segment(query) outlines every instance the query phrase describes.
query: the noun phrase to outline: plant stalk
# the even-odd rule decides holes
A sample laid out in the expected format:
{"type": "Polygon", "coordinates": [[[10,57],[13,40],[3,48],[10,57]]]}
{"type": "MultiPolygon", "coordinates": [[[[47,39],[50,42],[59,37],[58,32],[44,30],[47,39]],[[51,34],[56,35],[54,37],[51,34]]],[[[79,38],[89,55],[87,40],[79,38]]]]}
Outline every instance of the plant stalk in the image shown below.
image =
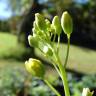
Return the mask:
{"type": "Polygon", "coordinates": [[[60,40],[60,36],[58,36],[58,40],[57,47],[57,54],[59,51],[59,46],[60,40]]]}
{"type": "Polygon", "coordinates": [[[69,54],[70,42],[70,35],[67,35],[68,41],[67,52],[64,65],[64,68],[66,68],[67,63],[69,54]]]}
{"type": "Polygon", "coordinates": [[[61,63],[58,57],[58,63],[59,65],[58,66],[60,70],[61,74],[61,78],[63,82],[64,89],[65,93],[65,96],[70,96],[69,85],[68,87],[67,75],[65,69],[61,63]]]}
{"type": "Polygon", "coordinates": [[[59,92],[46,80],[44,80],[45,82],[50,88],[57,96],[61,96],[59,92]]]}

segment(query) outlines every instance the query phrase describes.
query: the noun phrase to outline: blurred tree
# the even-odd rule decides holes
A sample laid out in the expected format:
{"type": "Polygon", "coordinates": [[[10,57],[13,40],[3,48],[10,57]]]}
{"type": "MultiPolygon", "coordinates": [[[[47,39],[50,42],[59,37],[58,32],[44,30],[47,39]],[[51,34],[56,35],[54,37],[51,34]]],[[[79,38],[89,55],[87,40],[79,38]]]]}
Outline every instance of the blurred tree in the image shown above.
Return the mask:
{"type": "Polygon", "coordinates": [[[12,18],[10,18],[8,22],[9,22],[10,28],[12,33],[15,32],[16,32],[17,26],[19,21],[21,21],[21,17],[23,17],[24,13],[25,15],[30,6],[31,3],[32,5],[33,0],[13,0],[15,1],[11,0],[7,0],[12,12],[12,18]]]}
{"type": "Polygon", "coordinates": [[[0,31],[3,32],[9,32],[10,31],[10,27],[7,21],[0,21],[0,31]]]}
{"type": "MultiPolygon", "coordinates": [[[[55,11],[56,11],[55,16],[56,14],[57,13],[60,17],[62,13],[62,12],[66,10],[69,11],[69,12],[72,16],[74,23],[74,31],[71,38],[72,38],[71,43],[74,44],[90,48],[95,49],[96,49],[96,43],[95,45],[96,39],[96,17],[95,19],[96,15],[96,0],[86,0],[86,2],[83,2],[82,0],[81,4],[78,0],[74,1],[76,0],[48,0],[48,4],[49,2],[51,6],[54,7],[55,11]]],[[[61,36],[61,42],[66,42],[66,39],[61,36]]]]}
{"type": "MultiPolygon", "coordinates": [[[[52,8],[53,6],[55,10],[59,17],[60,15],[61,17],[62,12],[67,9],[69,8],[69,7],[73,2],[73,0],[48,0],[46,3],[48,4],[49,2],[52,6],[52,8]]],[[[55,15],[56,15],[56,14],[55,13],[55,15]]]]}
{"type": "Polygon", "coordinates": [[[34,0],[32,5],[32,3],[31,2],[30,7],[24,15],[22,20],[21,21],[18,32],[18,36],[19,38],[18,39],[19,43],[20,41],[21,43],[23,38],[23,43],[24,43],[26,47],[29,47],[28,40],[28,35],[31,34],[32,29],[32,25],[35,18],[35,13],[40,12],[41,12],[41,11],[43,8],[43,6],[38,3],[38,0],[34,0]],[[19,36],[25,36],[22,38],[19,36]],[[21,35],[21,34],[22,34],[23,35],[21,35]]]}
{"type": "MultiPolygon", "coordinates": [[[[44,3],[42,5],[38,3],[40,1],[38,0],[9,0],[14,14],[18,14],[23,18],[20,21],[18,34],[19,40],[18,38],[19,43],[21,40],[25,46],[29,47],[27,40],[27,35],[31,33],[32,23],[34,20],[34,14],[37,12],[41,12],[43,8],[44,10],[45,8],[45,6],[49,6],[48,9],[48,14],[52,14],[51,17],[57,14],[57,15],[61,16],[62,12],[66,10],[68,10],[71,15],[72,15],[74,23],[74,30],[72,38],[71,43],[78,45],[85,46],[91,48],[96,48],[95,41],[96,43],[96,27],[95,29],[96,23],[96,17],[95,19],[96,13],[95,14],[96,6],[96,0],[87,0],[87,1],[83,3],[83,0],[82,3],[78,3],[78,0],[48,0],[44,3]]],[[[62,42],[66,42],[65,37],[64,39],[61,35],[61,40],[62,42]]]]}
{"type": "Polygon", "coordinates": [[[11,25],[12,24],[17,24],[17,22],[18,21],[18,25],[17,28],[18,42],[22,44],[26,47],[30,49],[31,49],[32,53],[31,51],[32,54],[30,55],[34,56],[34,49],[29,47],[28,40],[28,35],[31,34],[32,28],[32,24],[34,20],[34,14],[38,12],[41,12],[42,8],[43,10],[43,5],[40,5],[38,2],[38,0],[9,0],[9,4],[11,5],[12,13],[13,13],[13,17],[12,16],[13,23],[11,21],[11,25]],[[19,16],[22,18],[20,19],[16,20],[18,19],[16,17],[18,17],[19,16]],[[14,16],[15,18],[13,18],[14,16]],[[20,20],[19,22],[18,20],[20,20]]]}
{"type": "Polygon", "coordinates": [[[96,17],[95,19],[96,15],[96,11],[95,13],[96,9],[96,5],[95,7],[96,3],[96,0],[88,0],[87,2],[83,4],[79,4],[75,3],[71,10],[72,10],[72,13],[74,21],[74,32],[72,38],[72,43],[83,46],[90,48],[96,49],[96,43],[95,45],[96,39],[96,26],[95,28],[96,24],[96,17]]]}
{"type": "Polygon", "coordinates": [[[23,13],[24,12],[28,10],[30,6],[31,3],[32,5],[33,1],[34,0],[7,0],[10,2],[8,2],[10,6],[11,4],[11,7],[13,15],[22,15],[23,13]]]}

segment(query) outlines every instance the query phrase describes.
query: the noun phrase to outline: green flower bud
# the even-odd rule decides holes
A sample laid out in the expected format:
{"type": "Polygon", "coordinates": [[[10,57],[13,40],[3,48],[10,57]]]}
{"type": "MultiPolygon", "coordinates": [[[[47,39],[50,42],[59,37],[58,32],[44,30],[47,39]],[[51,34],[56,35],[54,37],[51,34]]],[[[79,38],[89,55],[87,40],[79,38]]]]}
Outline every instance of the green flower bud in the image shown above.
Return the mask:
{"type": "Polygon", "coordinates": [[[31,35],[28,36],[29,45],[32,47],[38,47],[38,39],[35,35],[34,37],[31,35]]]}
{"type": "Polygon", "coordinates": [[[48,28],[49,29],[51,25],[50,21],[47,19],[45,19],[47,29],[48,28]]]}
{"type": "Polygon", "coordinates": [[[46,23],[44,18],[41,14],[37,13],[35,15],[35,21],[38,28],[42,30],[46,30],[46,23]]]}
{"type": "Polygon", "coordinates": [[[42,31],[40,30],[36,24],[35,20],[33,23],[33,29],[32,27],[33,35],[35,34],[40,35],[42,35],[42,31]]]}
{"type": "Polygon", "coordinates": [[[52,56],[53,54],[52,50],[47,46],[44,46],[43,51],[45,54],[45,55],[52,56]]]}
{"type": "Polygon", "coordinates": [[[83,88],[82,96],[93,96],[93,92],[90,92],[89,88],[83,88]]]}
{"type": "MultiPolygon", "coordinates": [[[[36,36],[36,32],[35,28],[32,28],[33,36],[34,38],[36,36]]],[[[29,39],[28,38],[28,40],[29,40],[29,39]]]]}
{"type": "Polygon", "coordinates": [[[62,30],[61,23],[60,25],[59,17],[57,16],[55,16],[52,21],[52,26],[54,29],[56,33],[56,34],[60,35],[62,30]]]}
{"type": "Polygon", "coordinates": [[[40,31],[40,30],[36,24],[35,20],[33,23],[33,27],[35,31],[40,31]]]}
{"type": "Polygon", "coordinates": [[[36,35],[41,36],[43,35],[43,32],[39,30],[35,29],[37,28],[32,28],[33,36],[38,36],[36,35]]]}
{"type": "Polygon", "coordinates": [[[65,34],[70,35],[72,33],[73,29],[73,23],[72,19],[70,15],[66,10],[62,15],[61,20],[61,24],[62,28],[65,33],[65,34]]]}
{"type": "Polygon", "coordinates": [[[30,58],[29,60],[25,62],[25,66],[28,72],[32,74],[32,75],[37,77],[42,78],[44,77],[45,71],[44,67],[41,61],[36,59],[30,58]]]}

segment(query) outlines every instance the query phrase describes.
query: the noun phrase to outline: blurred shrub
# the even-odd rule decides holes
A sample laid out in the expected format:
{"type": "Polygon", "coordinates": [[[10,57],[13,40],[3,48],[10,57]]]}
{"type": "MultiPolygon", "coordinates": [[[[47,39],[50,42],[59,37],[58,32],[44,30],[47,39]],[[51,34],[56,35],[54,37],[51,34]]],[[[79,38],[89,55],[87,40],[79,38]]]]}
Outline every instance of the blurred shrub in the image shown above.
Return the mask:
{"type": "MultiPolygon", "coordinates": [[[[16,68],[11,68],[7,69],[9,68],[1,69],[0,72],[0,96],[25,96],[23,95],[30,96],[56,96],[51,92],[50,88],[45,85],[43,81],[36,79],[38,78],[32,78],[32,76],[27,75],[27,73],[23,69],[15,67],[16,68]]],[[[78,74],[76,77],[76,74],[68,73],[69,84],[72,96],[81,96],[82,90],[85,87],[89,87],[91,89],[96,88],[96,75],[84,75],[83,77],[79,77],[78,74]]],[[[59,91],[63,91],[61,86],[62,86],[61,79],[57,79],[53,84],[57,89],[59,91]],[[54,84],[55,82],[55,86],[54,84]],[[62,89],[60,89],[61,87],[62,89]]],[[[60,92],[61,94],[63,93],[61,92],[60,92]]]]}
{"type": "MultiPolygon", "coordinates": [[[[95,89],[96,91],[96,75],[85,75],[80,79],[82,80],[79,79],[78,81],[78,77],[73,78],[75,77],[73,76],[74,77],[70,80],[70,84],[69,82],[71,89],[73,95],[71,96],[81,96],[81,95],[83,88],[91,88],[89,89],[94,90],[95,89]]],[[[93,94],[93,96],[94,96],[94,95],[93,94]]]]}
{"type": "MultiPolygon", "coordinates": [[[[96,75],[87,75],[75,73],[68,72],[68,76],[67,74],[68,78],[68,82],[70,83],[68,83],[70,88],[71,94],[71,96],[81,96],[83,89],[84,88],[90,88],[92,92],[93,90],[94,92],[93,96],[96,96],[96,75]]],[[[57,85],[54,85],[60,87],[59,88],[60,89],[62,85],[61,80],[62,79],[59,79],[55,82],[57,82],[57,85]]],[[[61,90],[59,90],[61,94],[62,94],[61,90]]],[[[56,88],[58,89],[57,87],[56,88]]]]}
{"type": "Polygon", "coordinates": [[[28,77],[26,72],[25,71],[18,68],[11,69],[13,70],[7,69],[5,67],[5,70],[1,70],[0,73],[0,96],[53,96],[53,94],[49,89],[43,82],[39,80],[39,81],[35,78],[30,77],[32,78],[30,78],[28,77]]]}
{"type": "Polygon", "coordinates": [[[8,21],[0,21],[0,31],[5,32],[9,32],[10,31],[10,27],[8,23],[8,21]]]}

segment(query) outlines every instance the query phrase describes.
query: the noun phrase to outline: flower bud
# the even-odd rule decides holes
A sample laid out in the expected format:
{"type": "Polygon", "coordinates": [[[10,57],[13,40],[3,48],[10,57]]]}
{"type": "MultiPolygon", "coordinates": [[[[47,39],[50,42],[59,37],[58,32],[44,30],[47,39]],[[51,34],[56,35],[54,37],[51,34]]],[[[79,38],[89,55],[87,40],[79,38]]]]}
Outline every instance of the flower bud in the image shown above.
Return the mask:
{"type": "Polygon", "coordinates": [[[93,92],[90,92],[89,88],[83,88],[82,96],[92,96],[93,94],[93,92]]]}
{"type": "Polygon", "coordinates": [[[47,29],[48,28],[49,29],[51,25],[50,21],[47,19],[45,19],[47,29]]]}
{"type": "Polygon", "coordinates": [[[66,10],[62,15],[61,20],[61,24],[62,28],[65,33],[66,34],[70,35],[72,33],[73,29],[73,24],[72,19],[68,12],[66,10]]]}
{"type": "Polygon", "coordinates": [[[46,23],[44,18],[41,14],[37,13],[35,15],[35,20],[36,24],[38,27],[39,28],[42,30],[46,30],[46,23]]]}
{"type": "Polygon", "coordinates": [[[60,34],[62,30],[61,23],[60,25],[59,17],[57,16],[55,16],[52,21],[52,26],[54,29],[56,33],[56,34],[60,35],[60,34]]]}
{"type": "MultiPolygon", "coordinates": [[[[34,38],[36,36],[36,32],[35,28],[32,28],[33,36],[34,38]]],[[[29,39],[28,38],[28,40],[29,40],[29,39]]]]}
{"type": "Polygon", "coordinates": [[[52,50],[47,46],[44,46],[43,51],[45,54],[45,55],[52,56],[53,54],[52,50]]]}
{"type": "Polygon", "coordinates": [[[42,31],[39,30],[34,27],[32,28],[33,36],[33,37],[39,35],[41,36],[43,34],[42,31]]]}
{"type": "Polygon", "coordinates": [[[40,31],[40,30],[36,24],[35,20],[33,23],[33,27],[36,32],[39,31],[40,31]]]}
{"type": "Polygon", "coordinates": [[[45,71],[44,67],[41,61],[36,59],[30,58],[29,60],[25,62],[25,66],[28,72],[32,74],[32,75],[37,77],[42,78],[44,77],[45,71]]]}
{"type": "Polygon", "coordinates": [[[34,37],[31,35],[28,36],[29,45],[32,47],[38,47],[38,39],[35,35],[34,37]]]}

